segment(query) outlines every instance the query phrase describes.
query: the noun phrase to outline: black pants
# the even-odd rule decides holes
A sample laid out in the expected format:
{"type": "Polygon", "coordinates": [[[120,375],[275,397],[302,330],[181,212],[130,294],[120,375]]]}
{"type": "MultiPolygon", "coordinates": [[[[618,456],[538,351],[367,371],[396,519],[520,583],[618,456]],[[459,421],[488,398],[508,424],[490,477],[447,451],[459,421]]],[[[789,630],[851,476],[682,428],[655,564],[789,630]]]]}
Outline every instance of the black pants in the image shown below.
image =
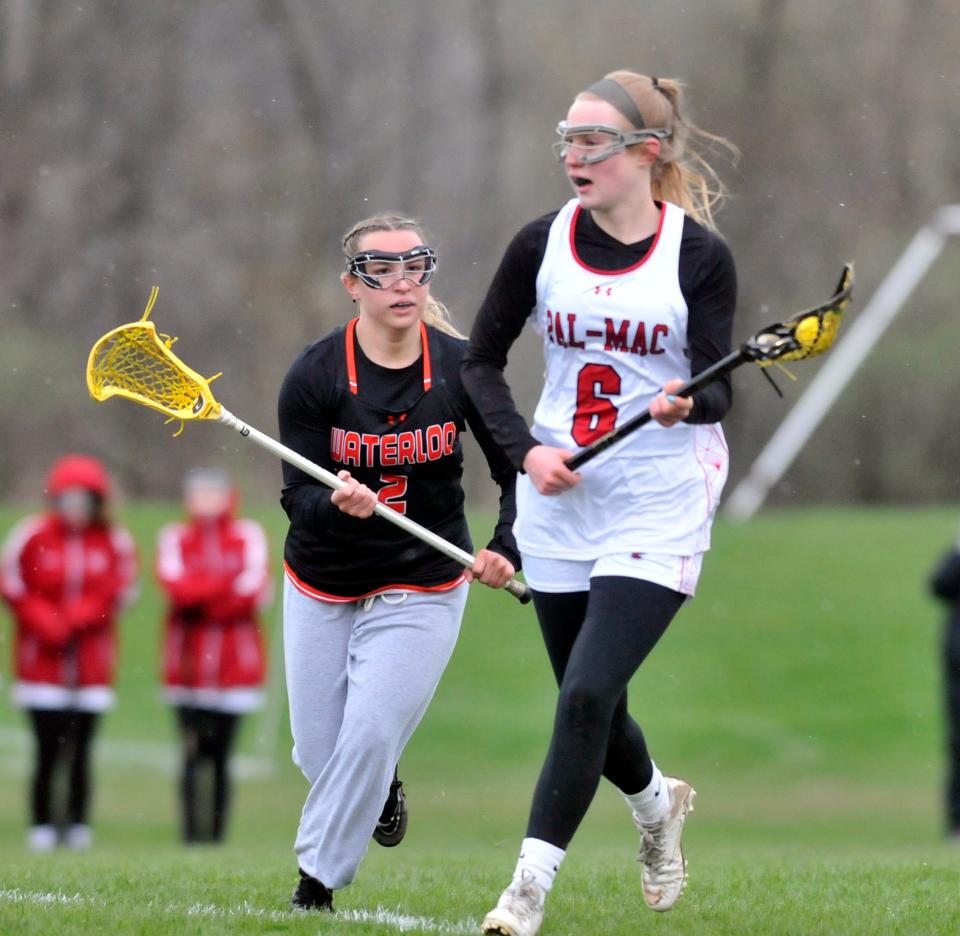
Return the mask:
{"type": "Polygon", "coordinates": [[[98,719],[98,713],[67,710],[28,709],[35,738],[36,759],[31,790],[31,817],[33,825],[62,825],[87,824],[91,789],[90,776],[90,750],[98,719]],[[54,802],[55,780],[65,773],[67,786],[64,808],[57,809],[54,802]]]}
{"type": "Polygon", "coordinates": [[[947,769],[945,797],[947,829],[951,834],[960,833],[960,622],[951,621],[948,626],[944,649],[944,679],[947,733],[947,769]]]}
{"type": "Polygon", "coordinates": [[[611,576],[592,578],[589,592],[555,594],[534,592],[533,599],[550,660],[560,688],[552,739],[533,799],[527,835],[566,849],[595,795],[602,775],[625,793],[637,793],[651,782],[653,769],[642,731],[627,713],[627,683],[662,635],[684,600],[684,596],[665,587],[641,580],[611,576]]]}
{"type": "Polygon", "coordinates": [[[181,801],[182,838],[186,843],[221,842],[225,834],[230,796],[230,784],[228,763],[239,720],[239,715],[180,705],[177,710],[184,757],[180,787],[181,801]]]}

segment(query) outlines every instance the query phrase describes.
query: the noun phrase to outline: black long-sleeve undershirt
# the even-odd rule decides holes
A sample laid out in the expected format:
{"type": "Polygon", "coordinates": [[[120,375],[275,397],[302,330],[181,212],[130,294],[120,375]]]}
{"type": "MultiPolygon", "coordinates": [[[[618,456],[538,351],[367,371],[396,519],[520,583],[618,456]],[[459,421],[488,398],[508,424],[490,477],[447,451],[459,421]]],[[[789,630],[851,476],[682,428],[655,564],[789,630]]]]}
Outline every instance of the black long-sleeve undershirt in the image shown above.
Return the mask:
{"type": "MultiPolygon", "coordinates": [[[[515,404],[504,374],[508,352],[536,305],[536,280],[545,253],[550,227],[558,212],[552,212],[524,226],[509,244],[473,326],[463,368],[463,380],[494,437],[519,469],[528,450],[538,444],[515,404]]],[[[716,234],[685,217],[680,248],[678,278],[688,308],[687,337],[693,377],[729,354],[737,289],[735,265],[727,244],[716,234]]],[[[631,244],[621,243],[598,227],[588,211],[581,211],[574,236],[578,255],[593,268],[614,272],[633,265],[649,251],[653,237],[631,244]]],[[[729,411],[732,401],[732,386],[729,374],[694,395],[688,423],[717,423],[729,411]]]]}

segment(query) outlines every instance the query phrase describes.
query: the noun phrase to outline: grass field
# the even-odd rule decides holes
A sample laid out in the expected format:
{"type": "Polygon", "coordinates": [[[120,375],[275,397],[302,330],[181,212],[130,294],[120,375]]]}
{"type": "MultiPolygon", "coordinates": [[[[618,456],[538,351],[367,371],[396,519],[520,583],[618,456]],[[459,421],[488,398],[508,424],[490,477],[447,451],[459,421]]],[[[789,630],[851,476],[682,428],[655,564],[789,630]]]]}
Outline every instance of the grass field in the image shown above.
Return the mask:
{"type": "MultiPolygon", "coordinates": [[[[573,844],[550,901],[543,936],[627,934],[955,934],[960,932],[960,844],[943,841],[941,813],[942,731],[938,645],[942,612],[924,592],[928,571],[955,533],[955,509],[769,512],[743,528],[718,524],[697,600],[685,608],[631,687],[633,705],[660,766],[690,778],[700,793],[685,839],[692,877],[683,902],[664,916],[646,911],[639,892],[634,834],[622,800],[605,784],[573,844]]],[[[23,848],[27,751],[20,713],[0,702],[0,933],[470,933],[510,876],[548,732],[555,694],[532,612],[502,594],[474,589],[460,643],[432,707],[401,762],[412,814],[407,840],[394,851],[372,846],[355,885],[337,894],[338,915],[297,917],[285,910],[297,871],[291,845],[306,785],[290,763],[285,712],[270,710],[246,723],[229,845],[186,850],[176,842],[171,716],[157,700],[156,663],[160,614],[155,587],[146,575],[141,599],[124,620],[120,705],[106,720],[97,753],[96,846],[92,853],[31,856],[23,848]]],[[[123,511],[150,563],[152,533],[172,508],[142,504],[123,511]]],[[[262,511],[279,554],[283,518],[273,508],[262,511]]]]}

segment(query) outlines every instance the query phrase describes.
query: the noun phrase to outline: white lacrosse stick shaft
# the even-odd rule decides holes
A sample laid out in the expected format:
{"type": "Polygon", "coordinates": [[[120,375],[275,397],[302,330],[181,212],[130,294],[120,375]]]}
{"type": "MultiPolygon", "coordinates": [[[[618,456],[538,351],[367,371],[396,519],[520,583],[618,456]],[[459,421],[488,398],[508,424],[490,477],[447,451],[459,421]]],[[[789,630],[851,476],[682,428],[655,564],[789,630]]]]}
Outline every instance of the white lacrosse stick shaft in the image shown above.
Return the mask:
{"type": "MultiPolygon", "coordinates": [[[[345,487],[346,483],[335,474],[312,462],[293,450],[239,419],[221,405],[217,421],[239,432],[241,436],[248,438],[308,475],[335,490],[345,487]]],[[[378,516],[400,528],[467,568],[473,568],[475,557],[383,503],[378,501],[374,510],[378,516]]],[[[526,585],[513,577],[504,585],[505,589],[525,604],[531,599],[526,585]]]]}

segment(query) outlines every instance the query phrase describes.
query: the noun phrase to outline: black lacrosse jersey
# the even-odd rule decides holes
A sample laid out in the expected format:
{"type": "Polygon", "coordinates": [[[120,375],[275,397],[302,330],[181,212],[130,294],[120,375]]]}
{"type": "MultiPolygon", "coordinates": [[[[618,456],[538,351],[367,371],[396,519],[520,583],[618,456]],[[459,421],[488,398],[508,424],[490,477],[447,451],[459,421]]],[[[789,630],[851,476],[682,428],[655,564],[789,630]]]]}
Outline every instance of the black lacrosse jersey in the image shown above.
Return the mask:
{"type": "MultiPolygon", "coordinates": [[[[382,367],[366,358],[355,335],[356,318],[305,349],[289,370],[281,390],[278,409],[280,436],[283,443],[333,473],[344,469],[377,493],[380,501],[466,551],[473,549],[464,513],[461,435],[469,425],[489,463],[492,476],[501,489],[499,522],[489,546],[519,567],[519,557],[513,537],[515,470],[488,432],[460,382],[460,363],[468,342],[421,324],[422,356],[410,366],[396,369],[382,367]]],[[[461,584],[463,566],[377,515],[364,519],[348,516],[331,503],[332,490],[285,462],[281,502],[290,520],[284,551],[285,568],[295,587],[324,600],[349,601],[394,588],[441,590],[461,584]]]]}

